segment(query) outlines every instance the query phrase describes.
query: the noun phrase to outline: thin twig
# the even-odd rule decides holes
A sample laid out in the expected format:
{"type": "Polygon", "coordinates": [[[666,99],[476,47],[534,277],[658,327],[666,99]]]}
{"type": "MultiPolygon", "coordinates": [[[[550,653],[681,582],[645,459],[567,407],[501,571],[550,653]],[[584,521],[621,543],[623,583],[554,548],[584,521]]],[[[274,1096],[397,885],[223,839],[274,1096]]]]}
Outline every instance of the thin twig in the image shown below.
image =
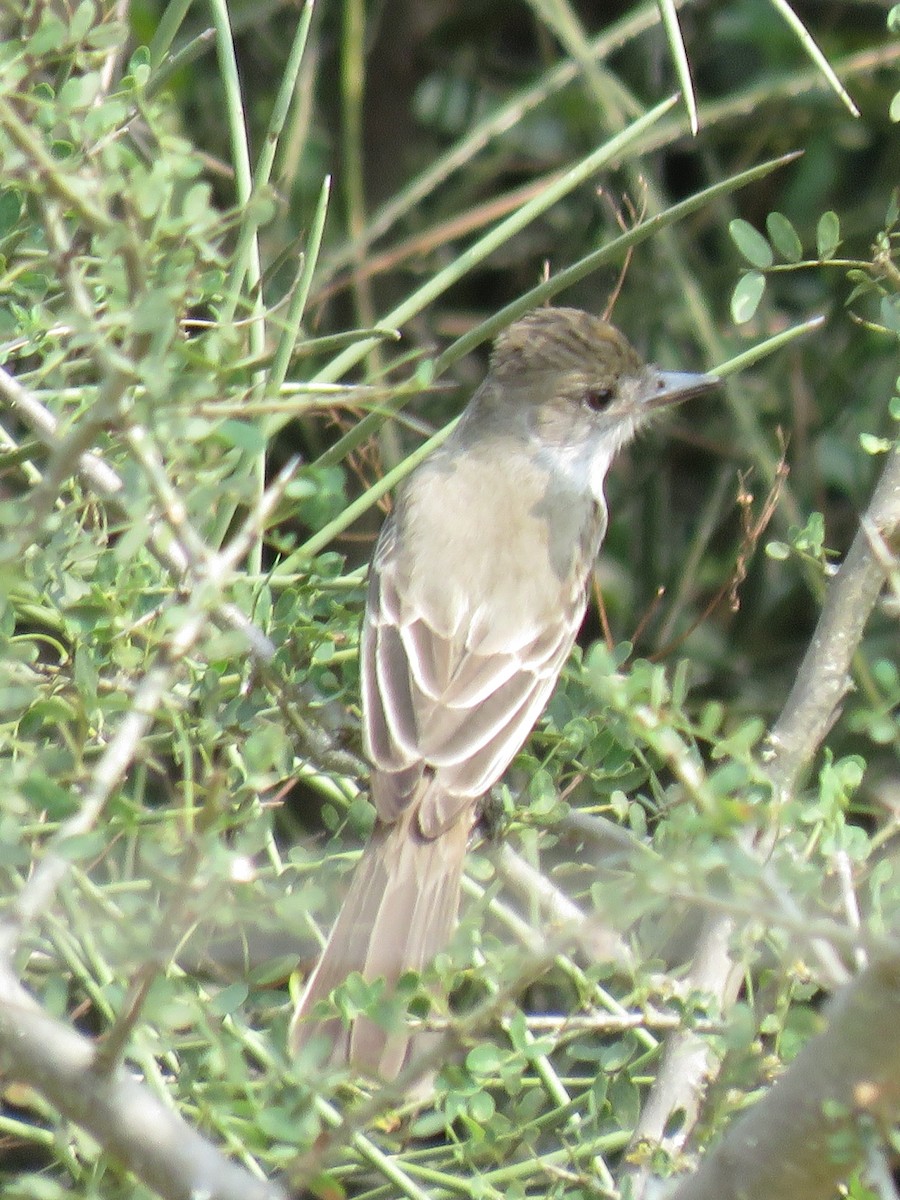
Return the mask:
{"type": "Polygon", "coordinates": [[[593,914],[586,914],[541,871],[534,868],[508,844],[504,843],[500,846],[496,861],[497,870],[506,884],[530,901],[536,901],[550,922],[556,925],[565,925],[573,930],[573,941],[592,962],[608,962],[626,971],[634,968],[634,957],[630,948],[614,929],[603,923],[593,914]]]}

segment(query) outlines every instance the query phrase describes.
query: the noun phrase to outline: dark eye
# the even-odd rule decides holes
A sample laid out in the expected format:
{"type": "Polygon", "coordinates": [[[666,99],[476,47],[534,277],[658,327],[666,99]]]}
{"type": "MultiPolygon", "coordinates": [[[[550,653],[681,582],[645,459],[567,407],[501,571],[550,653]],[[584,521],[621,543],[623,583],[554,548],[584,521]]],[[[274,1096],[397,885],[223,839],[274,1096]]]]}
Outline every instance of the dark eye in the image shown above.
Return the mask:
{"type": "Polygon", "coordinates": [[[615,394],[613,389],[609,387],[590,388],[584,393],[583,400],[584,404],[590,409],[595,412],[600,412],[606,409],[613,399],[615,394]]]}

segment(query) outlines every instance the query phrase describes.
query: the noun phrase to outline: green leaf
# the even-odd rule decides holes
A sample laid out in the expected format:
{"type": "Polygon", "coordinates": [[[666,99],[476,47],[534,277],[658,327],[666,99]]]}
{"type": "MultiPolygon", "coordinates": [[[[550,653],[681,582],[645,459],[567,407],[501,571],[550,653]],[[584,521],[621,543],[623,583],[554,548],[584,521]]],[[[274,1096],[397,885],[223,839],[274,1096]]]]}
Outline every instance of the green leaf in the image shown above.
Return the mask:
{"type": "Polygon", "coordinates": [[[891,121],[896,123],[900,121],[900,90],[893,97],[889,106],[889,116],[891,121]]]}
{"type": "Polygon", "coordinates": [[[826,260],[832,258],[840,243],[840,223],[837,214],[832,211],[827,211],[820,217],[817,228],[817,248],[819,259],[826,260]]]}
{"type": "Polygon", "coordinates": [[[822,512],[814,511],[810,515],[805,526],[797,534],[794,541],[796,549],[819,556],[823,553],[825,534],[825,524],[822,512]]]}
{"type": "Polygon", "coordinates": [[[558,802],[558,792],[553,778],[547,770],[537,770],[529,784],[529,809],[537,815],[545,815],[551,812],[558,802]]]}
{"type": "MultiPolygon", "coordinates": [[[[295,1143],[297,1136],[297,1119],[295,1114],[292,1110],[275,1106],[261,1106],[259,1112],[254,1117],[255,1122],[268,1139],[283,1142],[290,1145],[295,1143]]],[[[313,1191],[311,1187],[309,1195],[327,1195],[327,1192],[313,1191]]]]}
{"type": "Polygon", "coordinates": [[[235,1012],[246,1000],[249,990],[246,983],[240,981],[228,985],[215,995],[211,996],[208,1002],[209,1010],[218,1015],[223,1016],[235,1012]]]}
{"type": "Polygon", "coordinates": [[[466,1058],[466,1065],[469,1071],[477,1075],[487,1075],[496,1073],[506,1056],[500,1050],[497,1046],[489,1042],[483,1042],[471,1049],[466,1058]]]}
{"type": "Polygon", "coordinates": [[[98,672],[91,653],[84,644],[80,644],[76,647],[74,661],[74,680],[77,692],[87,706],[93,705],[97,700],[98,672]]]}
{"type": "Polygon", "coordinates": [[[4,236],[14,228],[19,220],[22,210],[22,203],[20,194],[11,188],[0,192],[0,237],[4,236]]]}
{"type": "Polygon", "coordinates": [[[27,715],[27,720],[30,728],[36,728],[41,725],[59,725],[75,720],[77,716],[76,708],[68,699],[60,695],[46,696],[31,706],[27,715]]]}
{"type": "Polygon", "coordinates": [[[284,729],[280,726],[270,722],[260,721],[247,738],[244,744],[244,757],[249,771],[258,773],[280,768],[287,771],[290,763],[290,742],[284,729]]]}
{"type": "Polygon", "coordinates": [[[94,5],[91,0],[81,0],[70,20],[69,30],[72,40],[76,42],[81,41],[96,20],[96,15],[94,5]]]}
{"type": "Polygon", "coordinates": [[[469,1110],[472,1117],[478,1124],[483,1125],[493,1117],[495,1112],[495,1103],[489,1092],[481,1091],[470,1097],[469,1104],[469,1110]]]}
{"type": "Polygon", "coordinates": [[[760,272],[752,271],[746,273],[738,280],[731,298],[731,312],[734,323],[740,325],[750,320],[755,314],[765,289],[765,278],[760,272]]]}
{"type": "Polygon", "coordinates": [[[176,314],[174,313],[171,299],[163,290],[153,291],[148,290],[139,297],[134,305],[131,322],[131,329],[137,334],[161,334],[169,329],[174,335],[176,314]]]}
{"type": "Polygon", "coordinates": [[[182,215],[185,220],[192,224],[196,223],[202,220],[208,220],[212,217],[211,202],[211,186],[206,182],[201,182],[193,185],[188,191],[182,204],[182,215]]]}
{"type": "Polygon", "coordinates": [[[748,222],[742,219],[734,219],[729,224],[729,232],[739,251],[746,260],[753,266],[764,270],[773,264],[773,255],[771,247],[766,239],[748,222]]]}
{"type": "Polygon", "coordinates": [[[658,7],[688,114],[692,134],[696,137],[699,126],[696,101],[689,64],[674,0],[658,0],[658,7]]]}
{"type": "Polygon", "coordinates": [[[507,1027],[507,1031],[511,1044],[516,1051],[523,1053],[528,1045],[528,1032],[525,1017],[521,1010],[516,1010],[511,1016],[507,1027]]]}
{"type": "Polygon", "coordinates": [[[68,32],[66,27],[59,18],[45,11],[38,29],[25,45],[26,52],[36,59],[41,58],[51,52],[59,53],[62,48],[68,43],[68,32]]]}
{"type": "Polygon", "coordinates": [[[758,718],[751,718],[716,744],[712,751],[712,758],[717,759],[727,757],[740,758],[746,756],[759,741],[765,733],[765,724],[758,718]]]}
{"type": "Polygon", "coordinates": [[[77,806],[77,795],[70,789],[64,787],[43,773],[36,772],[23,781],[21,789],[23,795],[35,811],[42,811],[52,821],[59,821],[70,815],[77,806]]]}
{"type": "Polygon", "coordinates": [[[799,262],[802,257],[802,245],[794,227],[788,218],[778,211],[769,212],[766,221],[767,231],[776,250],[787,262],[799,262]]]}
{"type": "MultiPolygon", "coordinates": [[[[237,630],[226,630],[220,631],[214,630],[205,643],[205,652],[210,662],[226,662],[230,660],[239,658],[246,650],[246,639],[243,633],[237,630]]],[[[180,618],[176,616],[175,621],[180,623],[180,618]]]]}
{"type": "Polygon", "coordinates": [[[108,830],[101,828],[86,833],[73,835],[62,839],[54,845],[55,852],[64,858],[72,861],[92,859],[108,850],[107,842],[108,830]]]}
{"type": "Polygon", "coordinates": [[[547,1036],[537,1037],[523,1048],[523,1054],[530,1062],[534,1062],[542,1058],[549,1056],[554,1050],[554,1038],[547,1036]]]}

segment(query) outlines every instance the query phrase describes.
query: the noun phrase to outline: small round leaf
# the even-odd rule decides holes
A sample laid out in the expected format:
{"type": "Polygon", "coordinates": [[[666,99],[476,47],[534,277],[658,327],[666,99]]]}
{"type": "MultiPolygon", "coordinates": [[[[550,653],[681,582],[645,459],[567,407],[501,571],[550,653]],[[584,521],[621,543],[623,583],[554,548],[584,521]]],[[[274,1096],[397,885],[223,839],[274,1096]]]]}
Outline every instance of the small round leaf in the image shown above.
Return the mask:
{"type": "Polygon", "coordinates": [[[762,269],[770,267],[773,262],[773,253],[768,241],[748,222],[742,219],[734,219],[729,224],[729,231],[732,238],[741,254],[752,266],[762,269]]]}
{"type": "Polygon", "coordinates": [[[794,227],[787,217],[776,211],[772,211],[766,218],[767,231],[776,250],[787,262],[799,262],[802,257],[802,245],[794,227]]]}
{"type": "Polygon", "coordinates": [[[743,275],[738,281],[731,298],[731,312],[734,323],[740,325],[750,320],[755,314],[765,289],[765,278],[759,271],[750,271],[743,275]]]}
{"type": "Polygon", "coordinates": [[[832,258],[840,242],[840,223],[837,214],[832,211],[827,211],[820,217],[817,228],[817,250],[820,259],[825,260],[832,258]]]}

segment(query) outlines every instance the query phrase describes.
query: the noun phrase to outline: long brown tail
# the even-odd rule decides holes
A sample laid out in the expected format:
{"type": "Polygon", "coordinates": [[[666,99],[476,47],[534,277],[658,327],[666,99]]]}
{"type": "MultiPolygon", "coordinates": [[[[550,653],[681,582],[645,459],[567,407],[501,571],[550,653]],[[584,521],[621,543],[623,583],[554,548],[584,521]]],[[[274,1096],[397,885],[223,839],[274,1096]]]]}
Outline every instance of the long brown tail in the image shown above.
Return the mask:
{"type": "Polygon", "coordinates": [[[421,971],[446,945],[451,935],[458,910],[461,873],[471,821],[464,818],[433,840],[423,838],[413,813],[388,826],[379,821],[352,878],[350,889],[324,951],[305,988],[291,1022],[289,1041],[293,1053],[315,1036],[327,1035],[332,1042],[331,1063],[348,1062],[370,1076],[392,1080],[409,1059],[410,1036],[389,1033],[367,1018],[357,1018],[349,1030],[338,1020],[308,1020],[311,1010],[353,971],[359,971],[368,981],[384,976],[390,984],[407,970],[421,971]]]}

